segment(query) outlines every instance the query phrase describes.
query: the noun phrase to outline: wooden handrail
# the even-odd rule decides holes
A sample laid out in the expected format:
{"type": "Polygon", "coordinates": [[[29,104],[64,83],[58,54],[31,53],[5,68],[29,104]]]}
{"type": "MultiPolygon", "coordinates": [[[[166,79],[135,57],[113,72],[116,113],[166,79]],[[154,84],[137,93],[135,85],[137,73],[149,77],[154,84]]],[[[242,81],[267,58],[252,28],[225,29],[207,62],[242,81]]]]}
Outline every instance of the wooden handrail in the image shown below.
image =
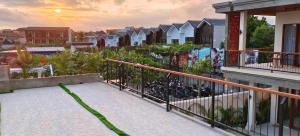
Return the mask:
{"type": "Polygon", "coordinates": [[[244,89],[251,90],[257,92],[262,92],[270,94],[274,94],[277,95],[294,99],[300,100],[300,96],[288,93],[280,92],[276,90],[270,89],[266,89],[252,86],[246,85],[241,84],[227,81],[216,79],[206,77],[197,75],[180,72],[164,69],[154,67],[145,65],[138,64],[122,61],[111,59],[105,59],[108,61],[120,64],[124,64],[140,68],[143,68],[160,72],[165,73],[170,73],[170,74],[182,76],[190,78],[212,82],[219,84],[230,85],[228,86],[238,87],[244,89]]]}

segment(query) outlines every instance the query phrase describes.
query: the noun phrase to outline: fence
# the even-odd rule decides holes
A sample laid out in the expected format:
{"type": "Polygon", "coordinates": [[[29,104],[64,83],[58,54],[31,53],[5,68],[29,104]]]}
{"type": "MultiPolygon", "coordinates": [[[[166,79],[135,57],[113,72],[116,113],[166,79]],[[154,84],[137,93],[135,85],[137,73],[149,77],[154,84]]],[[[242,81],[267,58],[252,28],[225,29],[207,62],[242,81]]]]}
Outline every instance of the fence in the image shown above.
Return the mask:
{"type": "Polygon", "coordinates": [[[120,90],[126,90],[134,92],[142,97],[146,97],[165,106],[167,111],[174,109],[192,116],[198,118],[202,119],[210,123],[212,127],[219,127],[241,135],[299,135],[300,133],[300,96],[291,93],[287,93],[265,88],[261,88],[237,83],[190,74],[157,68],[149,66],[121,61],[107,59],[106,70],[104,77],[108,83],[111,83],[119,86],[120,90]],[[188,78],[191,79],[193,84],[187,84],[181,81],[188,78]]]}
{"type": "Polygon", "coordinates": [[[300,53],[296,53],[276,52],[265,51],[251,50],[243,51],[231,50],[227,50],[229,51],[225,51],[225,55],[228,60],[226,60],[226,66],[244,67],[245,68],[260,69],[273,71],[277,71],[293,73],[300,73],[300,53]]]}

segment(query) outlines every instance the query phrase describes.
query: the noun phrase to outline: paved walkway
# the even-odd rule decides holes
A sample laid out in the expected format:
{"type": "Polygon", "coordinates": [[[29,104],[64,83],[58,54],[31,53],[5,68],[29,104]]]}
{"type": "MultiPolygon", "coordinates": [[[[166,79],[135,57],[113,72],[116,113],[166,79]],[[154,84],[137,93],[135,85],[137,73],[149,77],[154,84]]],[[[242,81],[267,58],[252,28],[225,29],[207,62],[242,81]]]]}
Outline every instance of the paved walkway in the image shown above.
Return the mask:
{"type": "MultiPolygon", "coordinates": [[[[111,131],[109,130],[99,121],[95,117],[85,110],[59,87],[52,87],[48,88],[44,88],[21,90],[11,94],[0,94],[1,108],[1,130],[2,136],[107,136],[116,135],[111,131]]],[[[199,124],[177,115],[171,112],[165,112],[164,109],[139,98],[133,96],[125,92],[121,92],[114,88],[103,83],[89,83],[91,84],[73,85],[67,87],[73,91],[83,99],[83,101],[104,115],[116,126],[127,133],[133,136],[199,136],[203,135],[208,136],[214,136],[223,135],[223,134],[207,126],[199,124]]]]}
{"type": "Polygon", "coordinates": [[[42,88],[34,89],[18,90],[13,93],[9,94],[0,94],[1,108],[1,136],[115,136],[115,134],[109,130],[102,124],[92,115],[75,102],[72,97],[67,94],[59,87],[52,87],[48,88],[42,88]]]}

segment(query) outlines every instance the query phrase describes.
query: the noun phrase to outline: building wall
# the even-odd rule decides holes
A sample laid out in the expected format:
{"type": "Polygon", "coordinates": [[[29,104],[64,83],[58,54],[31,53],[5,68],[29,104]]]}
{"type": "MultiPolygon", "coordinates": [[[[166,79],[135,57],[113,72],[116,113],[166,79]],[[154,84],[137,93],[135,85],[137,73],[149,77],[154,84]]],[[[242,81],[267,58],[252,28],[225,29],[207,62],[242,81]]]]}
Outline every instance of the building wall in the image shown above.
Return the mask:
{"type": "Polygon", "coordinates": [[[119,38],[115,36],[112,38],[106,38],[105,41],[105,47],[117,47],[118,46],[119,38]]]}
{"type": "Polygon", "coordinates": [[[146,40],[146,34],[144,32],[140,32],[138,35],[138,45],[143,45],[144,44],[143,41],[145,42],[146,40]]]}
{"type": "Polygon", "coordinates": [[[134,45],[138,44],[138,35],[135,33],[134,32],[131,36],[131,46],[136,46],[134,45]]]}
{"type": "Polygon", "coordinates": [[[180,29],[180,35],[179,44],[185,44],[186,42],[186,37],[194,37],[194,28],[188,23],[184,24],[180,29]]]}
{"type": "Polygon", "coordinates": [[[70,29],[62,30],[44,30],[40,29],[42,30],[25,30],[25,35],[27,43],[32,44],[65,44],[68,40],[70,43],[71,35],[70,29]]]}
{"type": "Polygon", "coordinates": [[[225,26],[214,26],[214,30],[213,34],[214,32],[213,41],[213,47],[216,48],[220,48],[220,44],[225,41],[225,26]]]}
{"type": "Polygon", "coordinates": [[[290,12],[280,12],[276,13],[276,18],[275,35],[274,48],[274,52],[282,52],[283,32],[283,25],[286,24],[296,24],[296,23],[300,24],[300,20],[299,15],[300,15],[300,11],[292,11],[290,12]]]}
{"type": "Polygon", "coordinates": [[[180,36],[180,32],[179,31],[176,27],[172,26],[167,33],[167,44],[172,44],[172,40],[174,39],[178,39],[179,41],[180,36]]]}

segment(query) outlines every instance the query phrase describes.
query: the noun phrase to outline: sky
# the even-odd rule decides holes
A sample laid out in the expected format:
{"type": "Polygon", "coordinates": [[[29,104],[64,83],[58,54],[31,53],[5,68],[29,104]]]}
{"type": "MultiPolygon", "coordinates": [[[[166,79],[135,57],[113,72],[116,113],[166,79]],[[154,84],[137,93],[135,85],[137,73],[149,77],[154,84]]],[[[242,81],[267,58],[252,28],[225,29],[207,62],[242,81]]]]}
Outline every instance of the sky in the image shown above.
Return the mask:
{"type": "Polygon", "coordinates": [[[8,28],[13,29],[21,27],[36,26],[67,26],[77,31],[94,31],[119,28],[123,28],[127,26],[144,27],[156,27],[160,24],[183,23],[187,20],[200,20],[204,18],[224,18],[224,14],[216,14],[211,4],[226,1],[224,0],[0,0],[0,29],[4,29],[8,28]]]}

